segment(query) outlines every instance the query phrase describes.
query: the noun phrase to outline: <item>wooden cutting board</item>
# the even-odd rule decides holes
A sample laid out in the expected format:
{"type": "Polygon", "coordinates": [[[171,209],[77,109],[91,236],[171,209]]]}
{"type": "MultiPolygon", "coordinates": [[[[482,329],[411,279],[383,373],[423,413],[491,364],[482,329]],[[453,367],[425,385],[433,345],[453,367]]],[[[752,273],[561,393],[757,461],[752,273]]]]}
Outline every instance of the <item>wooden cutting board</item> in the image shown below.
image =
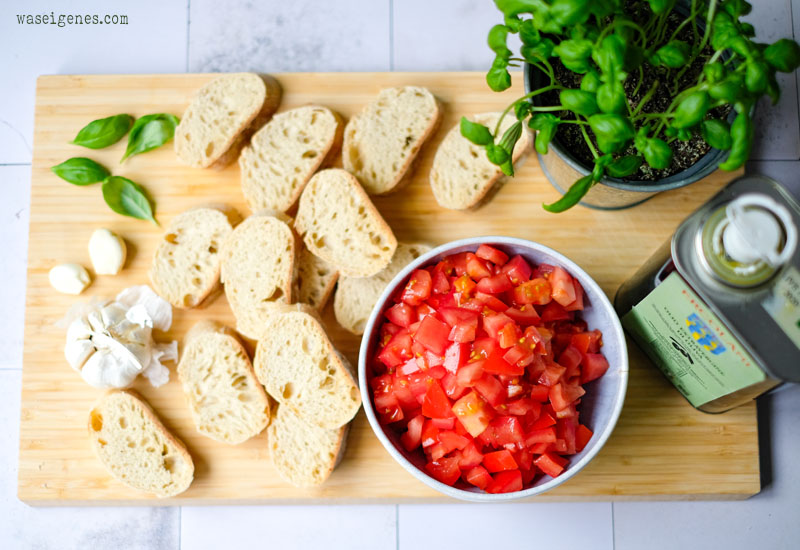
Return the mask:
{"type": "MultiPolygon", "coordinates": [[[[129,245],[128,267],[118,276],[99,276],[78,300],[113,296],[126,287],[147,282],[147,269],[162,230],[149,223],[116,215],[104,204],[99,186],[75,187],[57,178],[48,168],[73,156],[87,156],[146,187],[155,199],[157,217],[164,228],[177,213],[207,202],[228,202],[246,214],[236,163],[222,171],[191,169],[178,164],[170,145],[119,164],[125,141],[98,152],[67,144],[88,121],[122,112],[138,116],[156,112],[182,113],[192,93],[214,75],[139,75],[135,76],[43,76],[37,84],[25,330],[19,470],[19,497],[30,504],[102,503],[155,505],[348,501],[391,502],[445,500],[399,467],[375,438],[361,412],[355,420],[344,461],[323,487],[301,490],[282,482],[270,462],[265,433],[239,446],[226,446],[196,433],[174,371],[170,383],[156,390],[140,379],[135,386],[188,447],[197,467],[192,487],[178,498],[159,500],[129,489],[110,477],[93,454],[87,436],[87,413],[101,392],[88,386],[63,358],[64,330],[54,325],[77,299],[56,293],[48,284],[47,271],[58,262],[77,262],[90,267],[86,243],[94,229],[105,226],[123,235],[129,245]]],[[[579,207],[560,215],[547,214],[539,205],[558,198],[533,157],[486,207],[471,213],[442,210],[434,200],[426,180],[437,145],[462,114],[499,110],[522,92],[520,77],[512,90],[499,94],[490,92],[480,73],[379,73],[371,74],[278,74],[284,93],[282,110],[310,103],[326,105],[348,117],[359,111],[381,88],[409,84],[426,86],[445,103],[443,125],[422,152],[413,181],[403,192],[374,201],[401,241],[441,243],[460,238],[484,235],[506,235],[534,240],[560,251],[580,264],[612,298],[619,285],[663,243],[683,218],[733,177],[720,172],[683,190],[665,193],[634,209],[610,212],[579,207]]],[[[575,478],[537,500],[680,499],[742,499],[760,491],[756,409],[752,403],[717,417],[694,410],[634,346],[630,346],[630,385],[624,409],[612,438],[592,463],[575,478]]],[[[180,340],[189,327],[202,317],[234,324],[223,295],[205,309],[175,312],[175,323],[165,338],[180,340]]],[[[329,306],[324,318],[337,346],[356,364],[358,340],[337,327],[329,306]]]]}

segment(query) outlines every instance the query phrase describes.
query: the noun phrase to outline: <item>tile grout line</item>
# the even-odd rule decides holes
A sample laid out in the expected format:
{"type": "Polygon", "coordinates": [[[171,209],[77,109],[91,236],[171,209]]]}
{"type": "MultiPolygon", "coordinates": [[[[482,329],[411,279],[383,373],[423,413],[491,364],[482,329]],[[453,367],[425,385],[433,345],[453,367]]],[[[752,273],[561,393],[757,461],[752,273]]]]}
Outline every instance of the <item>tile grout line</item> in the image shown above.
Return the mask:
{"type": "Polygon", "coordinates": [[[177,545],[178,550],[182,550],[182,507],[181,505],[178,509],[179,518],[178,525],[178,547],[177,545]]]}
{"type": "Polygon", "coordinates": [[[399,505],[395,503],[395,520],[396,542],[396,550],[400,550],[399,529],[399,505]]]}
{"type": "Polygon", "coordinates": [[[393,0],[389,0],[389,66],[389,70],[394,72],[394,31],[393,8],[393,0]]]}
{"type": "Polygon", "coordinates": [[[0,167],[7,167],[26,166],[31,166],[32,162],[23,162],[21,163],[0,163],[0,167]]]}
{"type": "MultiPolygon", "coordinates": [[[[789,0],[789,11],[790,19],[792,22],[791,28],[792,30],[792,39],[796,41],[799,37],[795,33],[795,17],[800,17],[800,13],[796,14],[794,12],[794,1],[789,0]]],[[[796,72],[795,76],[796,82],[796,100],[798,104],[798,112],[800,115],[800,73],[796,72]]]]}
{"type": "Polygon", "coordinates": [[[190,34],[190,14],[191,0],[187,0],[187,8],[186,12],[187,20],[186,46],[185,70],[188,74],[189,70],[189,62],[190,58],[189,56],[190,34]]]}
{"type": "Polygon", "coordinates": [[[612,550],[615,550],[616,546],[616,541],[615,518],[615,513],[614,502],[611,502],[611,515],[612,537],[612,550]]]}

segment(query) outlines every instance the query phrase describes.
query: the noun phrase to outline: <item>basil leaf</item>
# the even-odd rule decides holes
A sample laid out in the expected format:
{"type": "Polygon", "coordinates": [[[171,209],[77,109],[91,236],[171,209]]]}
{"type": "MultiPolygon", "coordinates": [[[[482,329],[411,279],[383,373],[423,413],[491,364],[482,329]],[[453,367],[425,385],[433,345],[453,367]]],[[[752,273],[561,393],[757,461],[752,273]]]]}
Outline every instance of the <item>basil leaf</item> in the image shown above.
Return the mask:
{"type": "Polygon", "coordinates": [[[730,133],[730,127],[726,122],[715,119],[711,119],[701,122],[701,132],[704,139],[711,147],[722,150],[730,149],[732,144],[732,139],[730,133]]]}
{"type": "Polygon", "coordinates": [[[627,155],[617,159],[606,167],[606,171],[610,176],[620,178],[629,176],[636,172],[642,164],[643,160],[640,156],[634,155],[627,155]]]}
{"type": "Polygon", "coordinates": [[[648,164],[655,169],[665,169],[670,166],[673,154],[671,149],[667,143],[660,139],[654,138],[641,137],[637,136],[635,143],[637,149],[644,157],[648,164]]]}
{"type": "Polygon", "coordinates": [[[109,117],[92,121],[79,131],[77,135],[71,143],[91,149],[100,149],[111,145],[119,141],[130,129],[134,120],[132,116],[127,114],[120,114],[109,117]]]}
{"type": "MultiPolygon", "coordinates": [[[[497,66],[493,66],[486,75],[486,82],[493,91],[500,92],[508,89],[511,85],[511,76],[505,67],[497,66]]],[[[494,65],[497,65],[497,61],[500,57],[496,57],[494,65]]]]}
{"type": "Polygon", "coordinates": [[[543,204],[543,208],[547,211],[553,213],[560,213],[570,208],[578,203],[595,183],[591,175],[587,175],[577,180],[563,196],[557,202],[550,204],[543,204]]]}
{"type": "Polygon", "coordinates": [[[598,90],[602,83],[598,74],[596,71],[591,70],[587,72],[581,80],[580,87],[581,90],[592,93],[597,93],[598,90]]]}
{"type": "Polygon", "coordinates": [[[603,153],[614,153],[622,149],[629,140],[634,137],[635,133],[633,125],[628,118],[615,114],[606,113],[593,115],[587,119],[597,139],[598,146],[603,153]]]}
{"type": "Polygon", "coordinates": [[[536,136],[534,142],[534,146],[537,152],[543,155],[548,153],[548,145],[555,135],[559,124],[561,120],[555,116],[549,113],[539,113],[532,117],[528,124],[530,128],[537,130],[536,136]]]}
{"type": "Polygon", "coordinates": [[[170,114],[159,113],[144,116],[136,120],[130,133],[127,148],[121,160],[122,163],[129,157],[146,152],[159,147],[173,138],[175,129],[179,122],[178,117],[170,114]]]}
{"type": "Polygon", "coordinates": [[[569,26],[585,23],[590,14],[588,7],[590,0],[554,0],[550,7],[549,11],[556,23],[562,26],[569,26]]]}
{"type": "Polygon", "coordinates": [[[673,69],[680,68],[688,62],[690,55],[690,48],[688,43],[678,40],[674,40],[658,49],[655,53],[658,57],[662,65],[673,69]]]}
{"type": "Polygon", "coordinates": [[[495,165],[501,166],[509,160],[510,156],[508,152],[500,146],[492,144],[488,144],[486,147],[486,151],[488,159],[495,165]]]}
{"type": "Polygon", "coordinates": [[[624,113],[627,108],[627,98],[622,84],[616,81],[602,83],[598,88],[596,96],[597,104],[600,110],[606,113],[624,113]]]}
{"type": "Polygon", "coordinates": [[[792,72],[800,66],[800,47],[795,41],[788,39],[781,39],[767,47],[764,51],[764,59],[772,66],[779,71],[784,72],[792,72]]]}
{"type": "Polygon", "coordinates": [[[704,91],[699,91],[690,94],[678,104],[671,125],[678,129],[682,129],[689,128],[699,123],[704,117],[710,108],[710,103],[709,94],[704,91]]]}
{"type": "Polygon", "coordinates": [[[768,75],[771,69],[768,65],[753,59],[747,62],[745,76],[745,85],[748,91],[753,93],[760,94],[766,90],[768,79],[768,75]]]}
{"type": "Polygon", "coordinates": [[[506,41],[507,40],[508,28],[504,25],[495,25],[490,29],[487,41],[490,49],[499,55],[505,55],[507,51],[510,57],[510,51],[507,46],[506,41]]]}
{"type": "Polygon", "coordinates": [[[565,108],[577,114],[587,117],[593,115],[599,111],[598,105],[594,94],[581,90],[567,89],[560,92],[560,102],[565,108]]]}
{"type": "Polygon", "coordinates": [[[99,182],[110,176],[110,172],[104,167],[91,159],[80,157],[74,157],[58,165],[51,167],[51,171],[64,180],[74,185],[83,186],[99,182]]]}
{"type": "Polygon", "coordinates": [[[463,137],[464,137],[475,145],[484,146],[493,143],[493,137],[489,129],[485,126],[481,124],[473,122],[462,116],[460,123],[460,131],[463,137]]]}
{"type": "Polygon", "coordinates": [[[150,221],[157,225],[156,221],[153,214],[153,207],[150,200],[145,191],[141,186],[126,178],[118,176],[113,176],[108,178],[103,182],[102,189],[104,200],[113,211],[119,214],[139,219],[150,221]]]}
{"type": "Polygon", "coordinates": [[[661,15],[667,12],[672,10],[675,4],[675,0],[647,0],[653,12],[657,15],[661,15]]]}

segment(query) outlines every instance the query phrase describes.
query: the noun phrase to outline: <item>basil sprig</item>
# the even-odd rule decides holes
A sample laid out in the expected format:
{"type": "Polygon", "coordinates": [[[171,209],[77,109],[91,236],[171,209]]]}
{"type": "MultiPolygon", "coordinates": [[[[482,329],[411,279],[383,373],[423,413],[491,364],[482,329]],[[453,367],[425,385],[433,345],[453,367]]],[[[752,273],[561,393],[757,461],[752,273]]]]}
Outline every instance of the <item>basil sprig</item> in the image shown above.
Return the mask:
{"type": "Polygon", "coordinates": [[[69,183],[80,186],[84,186],[103,181],[110,176],[110,172],[105,167],[90,159],[82,157],[74,157],[58,165],[51,167],[51,171],[69,183]]]}
{"type": "Polygon", "coordinates": [[[179,118],[170,114],[158,113],[144,116],[136,120],[130,133],[126,150],[121,160],[122,163],[129,157],[149,151],[159,147],[172,139],[176,128],[179,122],[179,118]]]}
{"type": "Polygon", "coordinates": [[[112,145],[122,139],[130,129],[133,124],[134,119],[131,115],[125,114],[120,114],[93,121],[80,130],[75,138],[71,143],[91,149],[100,149],[112,145]]]}
{"type": "Polygon", "coordinates": [[[153,205],[145,190],[141,186],[126,178],[119,176],[111,176],[103,181],[102,190],[104,200],[113,211],[119,214],[143,220],[147,220],[157,225],[153,212],[153,205]]]}

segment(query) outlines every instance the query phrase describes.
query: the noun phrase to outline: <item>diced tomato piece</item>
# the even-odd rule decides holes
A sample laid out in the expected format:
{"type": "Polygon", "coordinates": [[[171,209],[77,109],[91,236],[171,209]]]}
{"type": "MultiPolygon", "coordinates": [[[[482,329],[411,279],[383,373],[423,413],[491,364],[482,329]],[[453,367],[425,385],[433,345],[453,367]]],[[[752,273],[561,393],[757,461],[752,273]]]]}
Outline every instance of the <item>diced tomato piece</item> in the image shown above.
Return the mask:
{"type": "Polygon", "coordinates": [[[476,257],[489,261],[498,266],[503,266],[508,260],[508,255],[489,245],[481,244],[475,253],[476,257]]]}
{"type": "Polygon", "coordinates": [[[431,424],[440,430],[453,430],[455,425],[455,417],[448,418],[435,418],[431,419],[431,424]]]}
{"type": "Polygon", "coordinates": [[[447,418],[453,415],[450,401],[438,381],[434,380],[429,386],[424,398],[422,405],[422,414],[429,418],[447,418]]]}
{"type": "Polygon", "coordinates": [[[432,274],[432,285],[431,294],[447,294],[450,290],[451,286],[449,280],[447,276],[441,269],[437,269],[438,265],[436,269],[435,267],[432,274]]]}
{"type": "Polygon", "coordinates": [[[582,368],[581,384],[585,384],[594,380],[605,374],[609,367],[609,364],[606,358],[600,353],[587,353],[583,355],[582,368]]]}
{"type": "Polygon", "coordinates": [[[470,347],[468,343],[458,343],[454,342],[447,347],[443,364],[444,368],[451,373],[455,374],[468,360],[470,347]]]}
{"type": "Polygon", "coordinates": [[[484,375],[472,385],[488,403],[494,407],[496,407],[505,401],[505,388],[495,377],[485,372],[484,375]]]}
{"type": "Polygon", "coordinates": [[[494,446],[500,447],[508,445],[513,445],[520,447],[523,445],[524,435],[521,424],[516,416],[501,416],[493,419],[490,423],[490,429],[492,430],[493,440],[492,442],[494,446]]]}
{"type": "Polygon", "coordinates": [[[400,404],[404,411],[409,411],[418,407],[418,404],[414,395],[410,387],[410,383],[407,377],[396,372],[392,381],[392,391],[400,404]]]}
{"type": "Polygon", "coordinates": [[[551,453],[544,453],[533,461],[537,468],[547,475],[552,477],[556,477],[562,473],[567,462],[567,461],[551,453]]]}
{"type": "Polygon", "coordinates": [[[577,453],[576,444],[576,434],[577,422],[571,418],[567,418],[558,421],[557,430],[558,439],[563,440],[566,448],[562,453],[569,455],[577,453]]]}
{"type": "Polygon", "coordinates": [[[484,372],[491,374],[518,376],[524,374],[525,368],[516,364],[511,364],[504,359],[505,350],[497,347],[485,361],[483,365],[484,372]]]}
{"type": "Polygon", "coordinates": [[[537,443],[529,447],[529,450],[532,455],[538,455],[542,454],[546,452],[550,449],[551,444],[542,442],[543,443],[537,443]]]}
{"type": "Polygon", "coordinates": [[[428,473],[437,480],[447,485],[453,486],[461,476],[461,472],[458,466],[458,458],[440,458],[440,459],[427,463],[425,468],[428,473]]]}
{"type": "Polygon", "coordinates": [[[502,272],[506,274],[514,285],[517,285],[530,279],[532,271],[532,269],[526,260],[519,255],[516,255],[503,266],[502,272]]]}
{"type": "Polygon", "coordinates": [[[412,337],[405,331],[401,331],[395,335],[379,354],[378,359],[388,367],[393,368],[414,357],[411,350],[412,342],[412,337]]]}
{"type": "Polygon", "coordinates": [[[440,443],[446,447],[448,453],[455,449],[464,449],[470,441],[469,439],[463,436],[459,435],[453,431],[440,431],[439,438],[440,443]]]}
{"type": "Polygon", "coordinates": [[[555,266],[548,279],[552,289],[551,292],[552,299],[562,306],[566,306],[572,304],[576,299],[575,287],[571,276],[562,268],[555,266]]]}
{"type": "MultiPolygon", "coordinates": [[[[441,355],[436,354],[426,349],[422,354],[423,364],[422,366],[429,369],[443,364],[445,358],[441,355]]],[[[421,357],[417,357],[418,363],[421,357]]]]}
{"type": "Polygon", "coordinates": [[[575,277],[573,278],[573,282],[575,293],[575,300],[571,303],[566,305],[565,308],[568,311],[579,311],[584,309],[584,292],[582,287],[575,277]]]}
{"type": "Polygon", "coordinates": [[[484,260],[480,259],[472,253],[467,253],[466,272],[474,281],[478,281],[484,278],[493,275],[489,264],[484,260]]]}
{"type": "Polygon", "coordinates": [[[513,285],[506,275],[502,272],[496,275],[484,278],[478,281],[477,287],[477,291],[489,294],[498,294],[512,289],[513,285]]]}
{"type": "Polygon", "coordinates": [[[521,490],[523,486],[521,470],[511,470],[497,473],[493,477],[492,481],[485,488],[486,492],[495,494],[498,493],[507,493],[521,490]]]}
{"type": "Polygon", "coordinates": [[[438,442],[424,450],[427,456],[431,461],[437,461],[443,457],[448,454],[448,449],[440,442],[438,442]]]}
{"type": "Polygon", "coordinates": [[[531,469],[533,460],[533,456],[527,448],[524,448],[520,450],[512,453],[516,462],[523,471],[531,469]]]}
{"type": "MultiPolygon", "coordinates": [[[[463,470],[475,467],[481,463],[484,455],[480,452],[475,443],[474,440],[470,440],[466,446],[462,450],[462,454],[459,463],[459,467],[463,470]]],[[[462,424],[457,423],[457,427],[462,424]]]]}
{"type": "Polygon", "coordinates": [[[455,291],[463,296],[468,296],[473,290],[477,285],[468,274],[463,274],[454,281],[453,286],[455,291]]]}
{"type": "Polygon", "coordinates": [[[498,342],[501,348],[506,349],[516,345],[521,335],[521,331],[517,325],[513,323],[507,323],[500,331],[498,335],[498,342]]]}
{"type": "Polygon", "coordinates": [[[536,385],[531,387],[530,392],[530,398],[535,401],[542,403],[549,399],[549,387],[541,385],[536,385]]]}
{"type": "Polygon", "coordinates": [[[571,345],[566,347],[561,353],[558,358],[558,363],[568,370],[573,369],[579,365],[582,359],[582,353],[577,349],[571,345]]]}
{"type": "Polygon", "coordinates": [[[415,310],[409,305],[405,303],[400,303],[393,306],[387,310],[385,316],[394,324],[405,328],[409,327],[412,323],[416,322],[417,318],[415,310]]]}
{"type": "Polygon", "coordinates": [[[445,351],[448,344],[449,344],[448,337],[450,330],[446,324],[432,316],[427,316],[421,322],[414,336],[414,340],[427,348],[433,352],[442,355],[445,351]]]}
{"type": "Polygon", "coordinates": [[[593,432],[588,428],[580,423],[576,430],[576,451],[581,452],[585,447],[591,439],[593,432]]]}
{"type": "Polygon", "coordinates": [[[441,380],[447,374],[447,370],[441,365],[435,365],[437,366],[432,366],[427,370],[427,374],[432,378],[437,380],[441,380]]]}
{"type": "Polygon", "coordinates": [[[500,331],[509,323],[513,324],[513,320],[503,313],[499,313],[483,317],[483,327],[491,338],[497,338],[500,331]]]}
{"type": "Polygon", "coordinates": [[[453,326],[464,323],[477,325],[479,317],[477,313],[456,307],[443,307],[438,310],[443,319],[449,326],[453,326]]]}
{"type": "Polygon", "coordinates": [[[484,467],[490,472],[494,473],[509,470],[513,470],[519,468],[511,453],[507,449],[493,452],[484,455],[483,462],[484,467]]]}
{"type": "MultiPolygon", "coordinates": [[[[541,411],[541,403],[535,401],[528,397],[522,397],[522,398],[506,403],[508,414],[514,415],[520,417],[527,417],[531,416],[538,418],[541,411]]],[[[532,421],[535,419],[529,419],[532,421]]]]}
{"type": "Polygon", "coordinates": [[[532,325],[540,321],[540,317],[535,308],[531,305],[520,305],[522,306],[508,308],[505,312],[505,314],[518,324],[524,326],[532,325]]]}
{"type": "Polygon", "coordinates": [[[552,364],[547,366],[541,375],[538,380],[539,384],[550,387],[556,384],[567,369],[556,364],[552,364]]]}
{"type": "Polygon", "coordinates": [[[456,383],[461,386],[466,387],[470,387],[484,375],[483,366],[485,361],[481,360],[469,363],[468,363],[460,368],[456,374],[456,383]]]}
{"type": "Polygon", "coordinates": [[[424,319],[423,318],[428,315],[436,315],[436,309],[425,303],[424,303],[417,307],[416,312],[418,320],[424,319]]]}
{"type": "Polygon", "coordinates": [[[459,398],[467,392],[467,387],[459,385],[456,375],[450,372],[449,372],[442,378],[441,383],[446,394],[451,400],[455,400],[459,398]]]}
{"type": "Polygon", "coordinates": [[[555,412],[555,416],[559,419],[570,418],[577,419],[577,412],[576,405],[577,404],[573,403],[561,410],[555,412]]]}
{"type": "Polygon", "coordinates": [[[428,374],[420,371],[408,375],[409,385],[412,392],[415,396],[419,397],[423,396],[427,393],[428,387],[432,382],[432,378],[428,376],[428,374]]]}
{"type": "Polygon", "coordinates": [[[534,353],[530,350],[519,344],[516,344],[507,350],[503,356],[504,360],[513,365],[524,367],[530,364],[534,358],[534,353]]]}
{"type": "Polygon", "coordinates": [[[440,430],[434,425],[430,419],[425,419],[422,429],[421,436],[421,443],[424,449],[439,443],[439,438],[438,440],[440,430]]]}
{"type": "Polygon", "coordinates": [[[546,428],[552,426],[556,425],[556,420],[548,413],[543,413],[540,417],[531,427],[532,430],[538,430],[546,428]]]}
{"type": "Polygon", "coordinates": [[[481,489],[485,489],[493,480],[493,479],[487,470],[483,466],[477,465],[465,472],[465,478],[467,482],[481,489]]]}
{"type": "Polygon", "coordinates": [[[496,296],[482,292],[478,290],[475,295],[475,300],[485,306],[482,311],[485,315],[486,307],[495,312],[502,312],[508,309],[508,305],[496,296]]]}
{"type": "Polygon", "coordinates": [[[474,360],[485,359],[491,355],[497,347],[496,339],[487,337],[485,338],[480,338],[475,340],[473,344],[473,354],[469,357],[474,360]]]}
{"type": "Polygon", "coordinates": [[[551,443],[549,447],[547,452],[551,452],[559,455],[566,454],[567,448],[566,442],[563,439],[557,438],[555,442],[551,443]]]}
{"type": "Polygon", "coordinates": [[[385,424],[396,422],[401,420],[405,417],[396,396],[391,392],[386,393],[382,393],[374,395],[374,400],[375,410],[378,412],[381,422],[385,424]]]}
{"type": "Polygon", "coordinates": [[[518,304],[530,304],[543,305],[551,302],[551,285],[546,279],[540,278],[536,278],[522,283],[513,289],[513,301],[518,304]]]}
{"type": "Polygon", "coordinates": [[[475,391],[472,391],[458,400],[453,406],[452,411],[458,420],[472,437],[476,437],[484,431],[491,421],[491,412],[484,401],[481,399],[475,391]]]}
{"type": "Polygon", "coordinates": [[[588,353],[597,353],[599,350],[599,344],[601,335],[600,331],[594,330],[596,331],[584,332],[571,335],[571,345],[577,349],[582,355],[588,353]]]}
{"type": "Polygon", "coordinates": [[[476,337],[477,325],[477,317],[476,319],[476,323],[472,324],[460,323],[453,326],[447,338],[451,341],[461,343],[466,343],[474,341],[476,337]]]}
{"type": "Polygon", "coordinates": [[[568,320],[572,319],[572,314],[564,309],[564,307],[557,302],[553,301],[547,304],[541,312],[541,322],[550,322],[568,320]]]}
{"type": "Polygon", "coordinates": [[[552,426],[547,428],[530,430],[525,436],[525,445],[530,447],[538,443],[551,443],[556,441],[556,430],[552,426]]]}
{"type": "Polygon", "coordinates": [[[401,442],[407,451],[412,451],[420,446],[421,442],[422,430],[424,419],[423,415],[417,415],[408,422],[406,432],[401,435],[401,442]]]}
{"type": "Polygon", "coordinates": [[[392,388],[392,375],[388,374],[384,374],[382,375],[373,377],[370,381],[370,386],[373,391],[375,395],[391,392],[392,388]]]}
{"type": "Polygon", "coordinates": [[[566,386],[561,383],[557,383],[550,387],[550,402],[554,410],[557,412],[565,409],[572,404],[572,400],[568,398],[571,396],[565,390],[566,386]]]}
{"type": "MultiPolygon", "coordinates": [[[[403,375],[407,375],[411,374],[420,370],[420,357],[415,359],[410,359],[398,368],[398,372],[403,375]]],[[[429,367],[425,364],[425,368],[429,367]]]]}

